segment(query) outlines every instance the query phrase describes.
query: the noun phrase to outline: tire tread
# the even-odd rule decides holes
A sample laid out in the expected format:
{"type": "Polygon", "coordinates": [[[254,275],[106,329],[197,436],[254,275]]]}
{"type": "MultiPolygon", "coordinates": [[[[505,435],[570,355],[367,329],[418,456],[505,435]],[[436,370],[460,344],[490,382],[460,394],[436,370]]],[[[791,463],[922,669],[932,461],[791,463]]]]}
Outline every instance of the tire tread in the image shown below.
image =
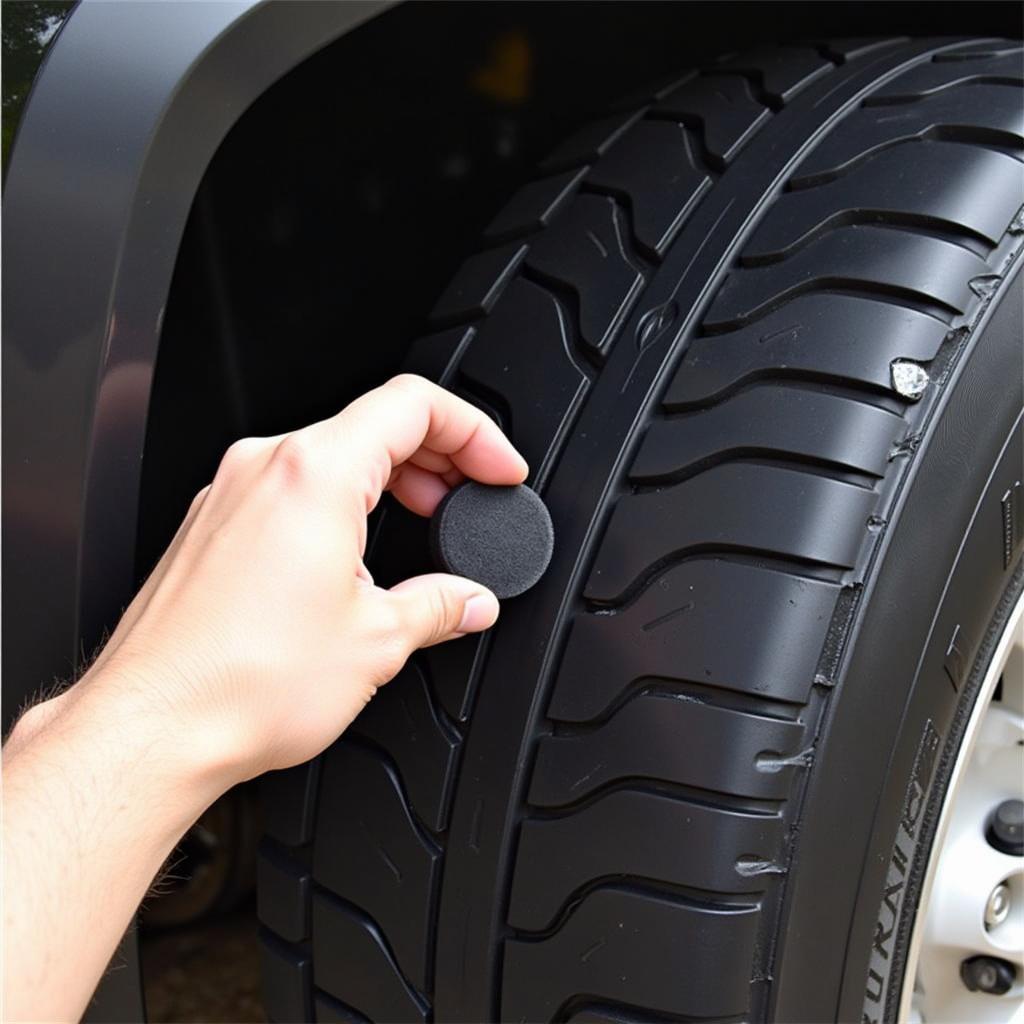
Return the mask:
{"type": "MultiPolygon", "coordinates": [[[[716,288],[645,429],[598,539],[534,741],[510,874],[499,1005],[502,1020],[739,1020],[755,1014],[770,977],[771,922],[791,856],[790,810],[815,757],[815,716],[832,680],[820,668],[869,552],[881,486],[903,470],[910,404],[892,390],[892,360],[934,361],[981,300],[975,283],[999,272],[989,259],[1019,210],[1024,128],[1019,96],[1019,46],[945,41],[879,86],[819,137],[765,211],[716,288]],[[733,622],[735,645],[713,645],[709,622],[733,622]],[[720,843],[711,855],[700,843],[709,833],[720,843]],[[966,187],[984,178],[984,202],[966,187]]],[[[763,132],[801,96],[874,61],[920,52],[900,39],[820,41],[727,58],[644,93],[632,107],[584,128],[555,151],[497,218],[433,311],[429,334],[413,345],[409,364],[492,412],[534,468],[530,482],[543,489],[581,409],[680,232],[763,132]]],[[[280,781],[270,817],[275,867],[312,885],[310,942],[290,917],[266,915],[287,936],[265,935],[275,991],[272,1020],[316,1011],[319,1019],[428,1020],[433,1012],[438,907],[450,812],[489,639],[472,637],[419,654],[318,766],[280,781]],[[319,793],[315,816],[283,795],[319,793]]],[[[419,528],[390,508],[378,533],[382,581],[414,567],[419,528]]]]}

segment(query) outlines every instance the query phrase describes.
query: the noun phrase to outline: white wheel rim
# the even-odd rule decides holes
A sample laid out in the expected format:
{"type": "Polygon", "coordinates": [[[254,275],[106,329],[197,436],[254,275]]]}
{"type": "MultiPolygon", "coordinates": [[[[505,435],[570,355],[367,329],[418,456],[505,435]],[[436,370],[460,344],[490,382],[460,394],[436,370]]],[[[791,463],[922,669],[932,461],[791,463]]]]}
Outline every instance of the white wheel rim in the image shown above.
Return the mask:
{"type": "Polygon", "coordinates": [[[910,1024],[956,1024],[992,1022],[1024,1024],[1024,858],[996,850],[985,838],[986,823],[1001,801],[1024,797],[1024,594],[1009,617],[983,681],[950,778],[926,872],[908,953],[898,1020],[910,1024]],[[961,963],[974,956],[989,956],[1008,961],[1017,967],[1013,986],[1005,995],[969,991],[960,976],[961,963]],[[986,906],[992,916],[991,894],[1002,883],[1009,887],[1010,908],[998,923],[985,927],[986,906]]]}

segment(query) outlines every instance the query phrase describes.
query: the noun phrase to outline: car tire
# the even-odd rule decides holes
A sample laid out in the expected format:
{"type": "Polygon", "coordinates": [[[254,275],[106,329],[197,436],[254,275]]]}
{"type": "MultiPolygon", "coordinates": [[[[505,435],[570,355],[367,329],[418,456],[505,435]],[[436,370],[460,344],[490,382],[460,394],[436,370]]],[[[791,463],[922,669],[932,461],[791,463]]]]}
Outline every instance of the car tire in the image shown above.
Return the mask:
{"type": "MultiPolygon", "coordinates": [[[[407,363],[492,413],[526,457],[556,526],[555,558],[537,588],[506,604],[493,631],[419,652],[321,759],[266,780],[268,823],[258,886],[268,1012],[273,1020],[892,1020],[902,984],[900,967],[915,909],[913,884],[892,890],[894,863],[911,877],[926,858],[944,775],[993,637],[1021,587],[1021,412],[1022,76],[1019,44],[988,40],[829,41],[731,56],[655,89],[573,136],[511,200],[435,307],[430,334],[414,344],[407,363]]],[[[372,537],[371,568],[384,585],[426,568],[426,524],[389,504],[372,537]]]]}

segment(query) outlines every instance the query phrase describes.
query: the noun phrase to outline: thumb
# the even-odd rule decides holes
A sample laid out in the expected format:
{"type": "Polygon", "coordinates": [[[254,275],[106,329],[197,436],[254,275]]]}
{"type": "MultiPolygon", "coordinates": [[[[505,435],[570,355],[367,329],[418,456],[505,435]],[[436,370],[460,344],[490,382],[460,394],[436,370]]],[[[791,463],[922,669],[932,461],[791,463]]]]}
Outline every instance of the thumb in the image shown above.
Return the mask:
{"type": "Polygon", "coordinates": [[[477,582],[462,577],[438,573],[419,576],[404,581],[391,588],[390,595],[397,608],[403,630],[411,651],[468,633],[479,632],[492,626],[497,619],[500,610],[497,599],[492,592],[477,582]]]}

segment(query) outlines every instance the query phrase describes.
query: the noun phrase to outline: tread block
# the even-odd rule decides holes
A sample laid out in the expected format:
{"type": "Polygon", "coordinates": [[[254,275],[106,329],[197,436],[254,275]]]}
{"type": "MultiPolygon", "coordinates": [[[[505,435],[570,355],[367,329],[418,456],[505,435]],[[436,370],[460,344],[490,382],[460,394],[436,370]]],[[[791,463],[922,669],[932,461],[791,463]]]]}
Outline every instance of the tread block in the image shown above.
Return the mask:
{"type": "Polygon", "coordinates": [[[603,889],[590,893],[556,933],[541,941],[508,940],[505,947],[501,1020],[540,1021],[554,1020],[561,1006],[575,993],[641,1005],[657,1012],[699,1017],[726,1016],[745,1012],[749,1002],[749,967],[753,953],[759,912],[756,908],[724,908],[678,902],[639,890],[603,889]]]}
{"type": "Polygon", "coordinates": [[[418,338],[410,347],[403,364],[403,371],[418,374],[438,384],[445,385],[451,380],[460,357],[476,332],[475,326],[463,325],[418,338]]]}
{"type": "Polygon", "coordinates": [[[309,954],[299,949],[288,946],[264,931],[261,935],[261,974],[264,1010],[269,1021],[279,1024],[305,1024],[313,1018],[310,994],[312,967],[309,954]]]}
{"type": "MultiPolygon", "coordinates": [[[[630,133],[629,148],[615,147],[590,170],[586,180],[592,185],[626,197],[632,213],[633,230],[639,243],[655,258],[661,257],[699,198],[710,186],[711,180],[695,153],[695,143],[685,126],[671,122],[654,120],[639,122],[630,133]]],[[[623,249],[622,258],[629,260],[623,249]]]]}
{"type": "Polygon", "coordinates": [[[439,298],[430,315],[431,323],[442,324],[478,319],[488,313],[526,255],[527,246],[519,241],[495,248],[487,249],[472,256],[463,263],[452,281],[439,298]]]}
{"type": "MultiPolygon", "coordinates": [[[[409,813],[399,782],[390,767],[377,755],[343,740],[332,747],[325,756],[322,790],[328,803],[322,809],[313,850],[313,875],[316,883],[363,909],[385,934],[402,972],[419,988],[426,988],[427,955],[430,944],[430,916],[431,894],[439,876],[440,852],[421,832],[409,813]]],[[[328,988],[335,995],[345,1000],[346,992],[328,988]]],[[[368,1008],[353,1002],[364,1013],[368,1008]]]]}
{"type": "Polygon", "coordinates": [[[317,1024],[370,1024],[370,1020],[357,1011],[323,993],[317,992],[314,996],[315,1018],[317,1024]]]}
{"type": "Polygon", "coordinates": [[[642,274],[632,261],[627,249],[629,229],[624,214],[612,198],[585,194],[579,198],[560,220],[558,228],[537,239],[530,251],[526,265],[555,284],[572,290],[578,302],[581,341],[595,353],[605,352],[612,342],[617,328],[643,283],[642,274]]]}
{"type": "Polygon", "coordinates": [[[465,637],[429,647],[420,652],[419,657],[426,667],[433,692],[439,703],[450,719],[463,723],[469,716],[472,695],[470,688],[473,678],[474,665],[482,646],[482,638],[476,633],[465,637]]]}
{"type": "Polygon", "coordinates": [[[845,63],[868,53],[906,41],[906,37],[898,37],[886,39],[881,39],[877,37],[850,37],[825,40],[822,44],[827,50],[830,56],[840,63],[845,63]]]}
{"type": "Polygon", "coordinates": [[[265,831],[269,836],[288,846],[299,846],[312,841],[317,786],[321,760],[317,759],[291,768],[266,773],[260,780],[260,797],[265,819],[265,831]]]}
{"type": "Polygon", "coordinates": [[[948,63],[931,62],[918,64],[872,93],[865,102],[869,107],[901,100],[915,100],[942,90],[974,84],[1013,84],[1024,85],[1024,64],[1020,50],[989,56],[952,66],[948,63]]]}
{"type": "Polygon", "coordinates": [[[511,236],[537,231],[549,225],[554,216],[575,194],[579,184],[587,172],[585,168],[569,171],[530,182],[520,188],[487,228],[484,237],[492,241],[511,236]]]}
{"type": "Polygon", "coordinates": [[[571,1015],[565,1019],[572,1024],[647,1024],[650,1020],[650,1012],[643,1007],[628,1007],[621,1004],[600,1003],[596,1001],[586,1001],[569,1011],[571,1015]]]}
{"type": "Polygon", "coordinates": [[[993,245],[999,241],[1021,204],[1021,165],[1016,159],[996,151],[940,141],[923,141],[882,150],[859,164],[843,177],[806,189],[781,194],[744,249],[743,263],[781,259],[788,251],[837,226],[850,223],[891,222],[970,233],[993,245]]]}
{"type": "Polygon", "coordinates": [[[881,298],[894,293],[957,315],[965,312],[974,296],[969,283],[971,279],[992,273],[986,261],[953,243],[928,236],[875,226],[851,225],[834,230],[793,253],[780,264],[733,269],[720,289],[703,323],[711,330],[743,324],[783,304],[789,296],[816,289],[853,288],[866,291],[876,290],[881,298]]]}
{"type": "Polygon", "coordinates": [[[662,561],[709,549],[746,550],[846,569],[853,568],[877,495],[865,488],[800,471],[751,463],[729,463],[712,468],[676,486],[619,498],[586,586],[587,598],[608,603],[620,598],[645,572],[662,561]]]}
{"type": "Polygon", "coordinates": [[[517,277],[506,292],[507,298],[481,326],[462,361],[460,372],[491,391],[506,396],[511,420],[506,429],[513,442],[535,470],[542,464],[562,425],[587,386],[588,378],[577,362],[566,317],[553,294],[531,282],[517,277]],[[546,372],[539,374],[536,368],[543,364],[546,372]]]}
{"type": "Polygon", "coordinates": [[[774,376],[807,377],[872,386],[878,389],[891,389],[891,361],[898,358],[927,362],[935,356],[948,332],[947,324],[918,311],[886,302],[851,296],[812,294],[798,297],[753,324],[731,333],[695,338],[669,386],[663,404],[668,411],[680,411],[706,402],[750,380],[774,376]]]}
{"type": "MultiPolygon", "coordinates": [[[[705,558],[685,562],[665,572],[628,605],[612,615],[576,615],[548,712],[555,719],[582,722],[599,716],[633,680],[649,677],[692,681],[772,699],[797,703],[806,702],[839,590],[837,585],[737,562],[705,558]],[[728,638],[721,636],[721,622],[731,622],[728,638]]],[[[753,490],[757,502],[745,501],[746,516],[761,520],[767,508],[782,509],[774,503],[780,492],[770,483],[766,491],[753,490]]],[[[800,487],[807,482],[834,484],[830,479],[786,480],[800,502],[817,500],[800,487]]],[[[598,556],[598,567],[623,534],[614,521],[598,556]]],[[[765,473],[749,478],[742,470],[764,470],[761,466],[725,467],[742,472],[733,481],[741,486],[764,480],[765,473]]],[[[687,516],[687,496],[679,495],[676,516],[687,516]]],[[[675,728],[669,703],[659,712],[666,716],[666,728],[675,728]]],[[[729,504],[720,504],[714,514],[730,520],[729,504]]],[[[737,757],[736,769],[749,784],[750,774],[737,757]]],[[[838,534],[844,515],[840,514],[834,525],[838,534]]],[[[640,707],[629,714],[651,715],[640,707]]],[[[772,474],[803,476],[773,469],[772,474]]],[[[631,512],[619,524],[633,523],[631,512]]],[[[605,593],[603,581],[597,592],[605,593]]]]}
{"type": "Polygon", "coordinates": [[[922,137],[942,138],[954,141],[1009,147],[1015,156],[1024,151],[1024,111],[1018,90],[996,85],[976,85],[969,89],[938,92],[898,108],[863,107],[848,114],[839,127],[828,133],[800,164],[791,181],[791,188],[805,187],[824,177],[837,176],[880,149],[922,137]]]}
{"type": "Polygon", "coordinates": [[[677,118],[685,124],[701,128],[705,145],[709,153],[724,164],[731,160],[754,131],[771,117],[771,110],[756,100],[747,79],[741,76],[706,74],[687,82],[668,93],[653,107],[652,114],[677,118]]]}
{"type": "Polygon", "coordinates": [[[660,794],[631,790],[618,790],[564,818],[525,821],[521,827],[508,921],[514,928],[538,932],[552,925],[561,909],[589,882],[624,875],[721,893],[754,893],[764,888],[757,876],[743,875],[736,869],[739,858],[750,857],[762,862],[773,862],[781,852],[782,822],[778,815],[760,815],[691,803],[660,794]],[[714,836],[715,857],[708,857],[705,846],[709,836],[714,836]]]}
{"type": "Polygon", "coordinates": [[[540,165],[543,171],[548,172],[576,167],[594,162],[644,114],[643,110],[630,109],[588,122],[554,150],[540,165]]]}
{"type": "MultiPolygon", "coordinates": [[[[748,714],[702,702],[696,696],[662,691],[634,696],[605,723],[589,733],[545,736],[540,741],[528,798],[534,806],[561,806],[584,798],[601,787],[621,779],[642,779],[679,784],[747,798],[781,799],[787,795],[795,765],[785,765],[770,773],[757,768],[757,756],[770,751],[784,760],[798,755],[805,730],[799,723],[748,714]],[[731,751],[728,759],[719,756],[723,748],[731,751]]],[[[558,688],[548,716],[562,718],[554,709],[569,706],[568,716],[590,709],[577,707],[571,687],[558,688]]]]}
{"type": "Polygon", "coordinates": [[[641,107],[647,107],[684,83],[697,77],[699,70],[691,68],[682,74],[675,72],[662,75],[647,81],[643,87],[626,94],[622,99],[615,101],[609,109],[612,112],[623,111],[634,111],[641,107]]]}
{"type": "Polygon", "coordinates": [[[665,481],[698,471],[703,465],[746,454],[799,456],[877,477],[884,475],[893,441],[906,429],[901,417],[872,405],[827,393],[790,387],[774,387],[767,384],[744,391],[698,414],[676,419],[657,419],[647,431],[629,474],[634,482],[665,481]]]}
{"type": "Polygon", "coordinates": [[[261,923],[278,935],[290,942],[300,942],[309,936],[309,904],[311,889],[311,880],[308,868],[288,858],[266,841],[261,844],[257,864],[257,916],[261,923]]]}
{"type": "Polygon", "coordinates": [[[458,749],[457,740],[448,732],[435,711],[425,678],[415,663],[410,661],[386,687],[381,687],[350,728],[354,735],[362,735],[383,747],[395,762],[414,812],[431,828],[439,832],[445,824],[448,787],[452,777],[458,749]]]}
{"type": "Polygon", "coordinates": [[[743,55],[730,58],[713,66],[710,71],[730,71],[753,76],[761,83],[766,94],[777,103],[787,103],[806,87],[833,69],[834,65],[811,47],[785,46],[764,46],[747,52],[743,55]]]}
{"type": "Polygon", "coordinates": [[[314,981],[317,986],[375,1022],[401,1024],[427,1020],[422,998],[412,990],[402,975],[377,927],[364,915],[322,893],[314,893],[312,904],[314,981]]]}
{"type": "Polygon", "coordinates": [[[968,60],[981,60],[1013,53],[1018,54],[1022,53],[1022,47],[1019,41],[1007,40],[995,40],[979,41],[958,47],[954,50],[941,52],[932,58],[935,63],[951,62],[958,62],[968,60]]]}

